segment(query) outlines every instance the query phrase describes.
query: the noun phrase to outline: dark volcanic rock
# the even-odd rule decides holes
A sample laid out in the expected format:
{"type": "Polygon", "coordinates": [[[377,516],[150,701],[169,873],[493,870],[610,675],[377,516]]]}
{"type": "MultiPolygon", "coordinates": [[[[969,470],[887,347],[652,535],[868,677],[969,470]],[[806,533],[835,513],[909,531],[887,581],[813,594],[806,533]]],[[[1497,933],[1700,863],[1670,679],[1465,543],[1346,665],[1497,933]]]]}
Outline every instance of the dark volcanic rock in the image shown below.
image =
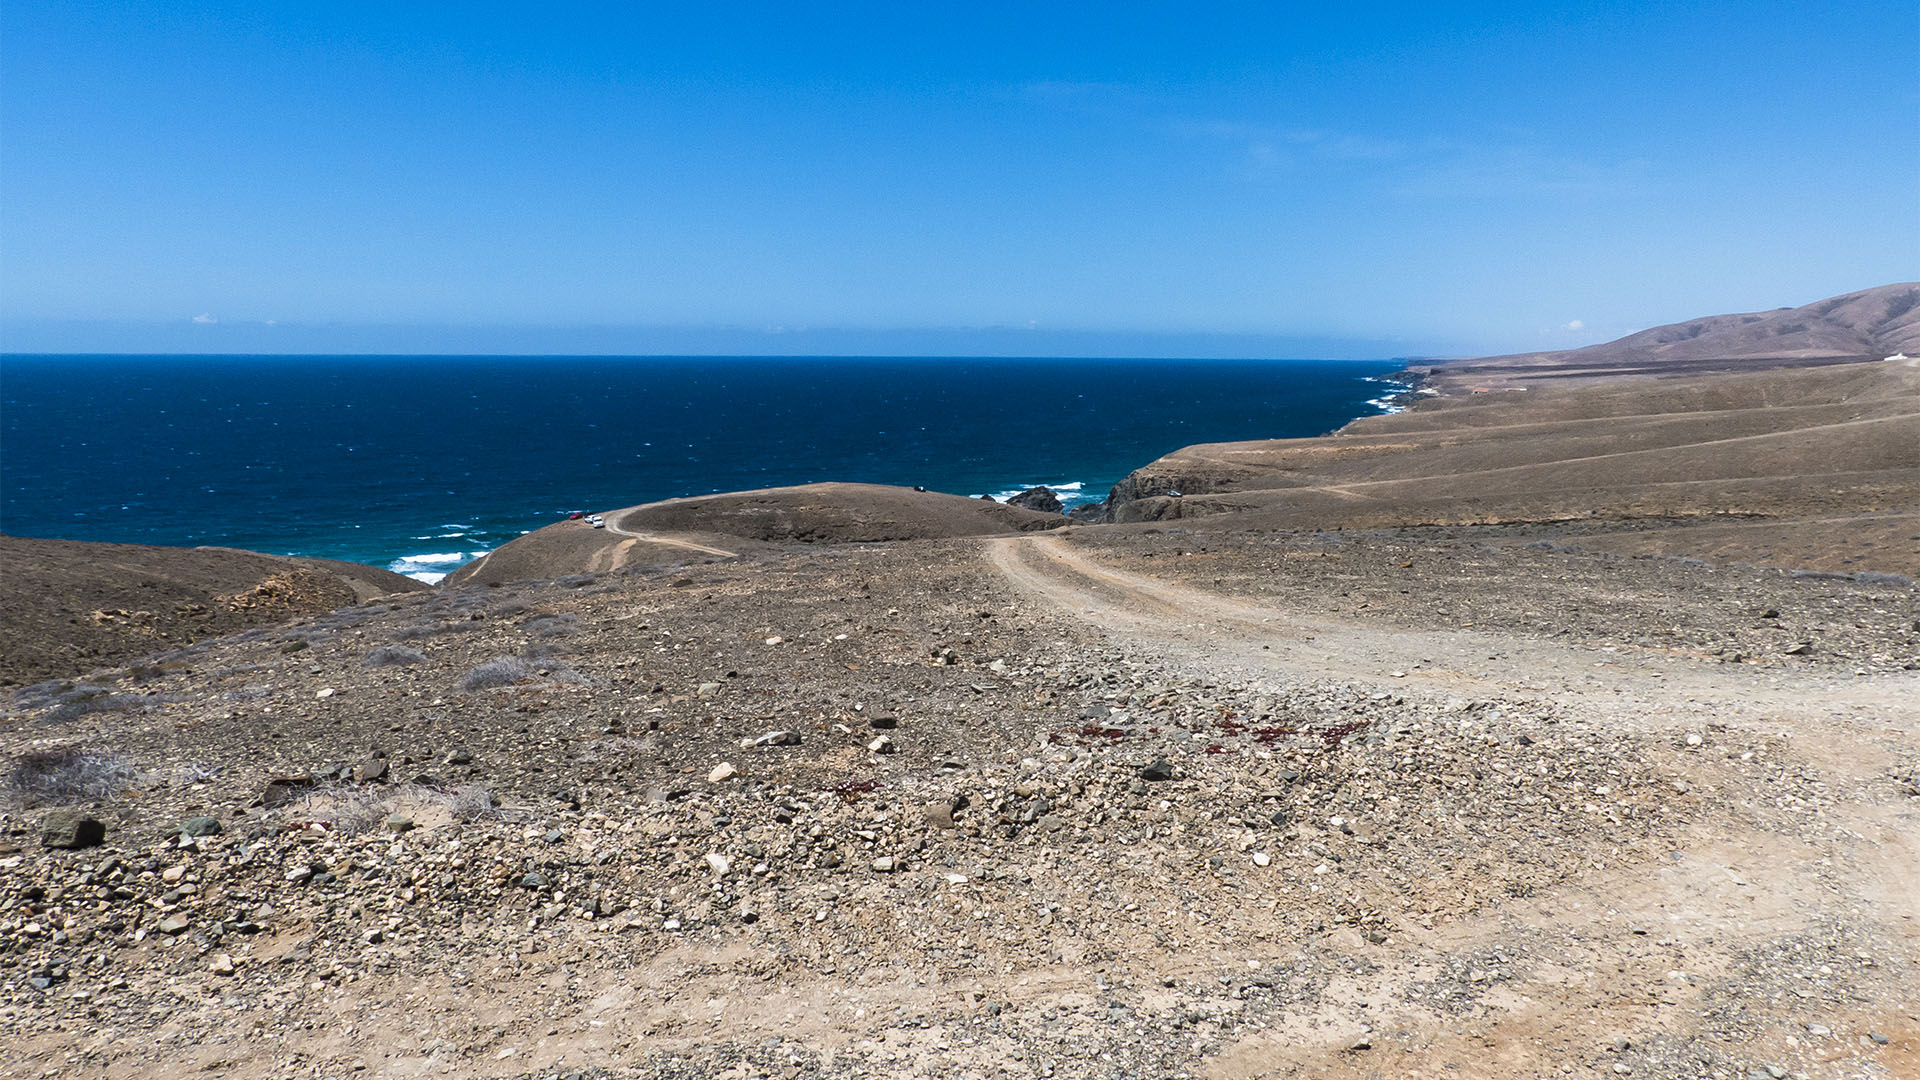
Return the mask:
{"type": "Polygon", "coordinates": [[[41,838],[43,847],[61,849],[81,849],[97,846],[104,842],[106,828],[103,822],[76,811],[57,811],[50,814],[43,820],[41,838]]]}
{"type": "Polygon", "coordinates": [[[1007,504],[1045,513],[1061,513],[1063,506],[1056,494],[1051,490],[1043,486],[1034,486],[1008,499],[1007,504]]]}
{"type": "Polygon", "coordinates": [[[222,823],[216,818],[205,816],[199,816],[186,819],[180,825],[178,830],[181,835],[192,837],[202,837],[219,834],[223,831],[222,823]]]}

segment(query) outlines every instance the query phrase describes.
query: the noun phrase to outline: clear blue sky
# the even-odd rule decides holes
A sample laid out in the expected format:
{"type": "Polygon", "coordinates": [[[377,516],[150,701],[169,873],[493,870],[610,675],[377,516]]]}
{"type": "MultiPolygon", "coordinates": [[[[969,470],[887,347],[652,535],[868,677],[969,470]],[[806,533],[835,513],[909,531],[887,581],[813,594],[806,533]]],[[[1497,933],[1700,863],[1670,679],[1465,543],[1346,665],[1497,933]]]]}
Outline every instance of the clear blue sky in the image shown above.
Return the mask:
{"type": "Polygon", "coordinates": [[[1506,351],[1582,344],[1693,315],[1795,304],[1920,275],[1920,19],[1914,2],[1296,5],[779,4],[581,5],[13,0],[0,16],[0,348],[15,350],[994,352],[1365,356],[1506,351]]]}

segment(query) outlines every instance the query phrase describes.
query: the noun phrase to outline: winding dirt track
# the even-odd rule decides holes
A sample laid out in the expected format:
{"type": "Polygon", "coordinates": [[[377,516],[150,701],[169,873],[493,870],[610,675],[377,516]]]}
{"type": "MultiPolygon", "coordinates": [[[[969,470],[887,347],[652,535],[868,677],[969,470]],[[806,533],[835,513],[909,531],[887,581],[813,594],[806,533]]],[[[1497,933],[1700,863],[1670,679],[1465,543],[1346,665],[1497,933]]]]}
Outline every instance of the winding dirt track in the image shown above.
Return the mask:
{"type": "Polygon", "coordinates": [[[1852,737],[1864,721],[1889,734],[1920,736],[1920,675],[1866,681],[1812,672],[1767,672],[1653,652],[1617,653],[1520,634],[1477,630],[1404,628],[1286,610],[1191,588],[1102,565],[1059,536],[1047,534],[992,540],[985,549],[990,565],[1022,594],[1033,596],[1116,635],[1146,640],[1194,662],[1220,669],[1361,682],[1409,693],[1494,693],[1576,700],[1602,708],[1616,724],[1668,728],[1709,715],[1720,722],[1750,721],[1776,727],[1783,718],[1823,727],[1840,717],[1852,737]],[[1650,711],[1656,707],[1673,717],[1655,718],[1650,711]]]}
{"type": "MultiPolygon", "coordinates": [[[[1454,1018],[1407,1013],[1398,1018],[1426,1048],[1419,1060],[1479,1060],[1484,1077],[1534,1077],[1560,1059],[1548,1046],[1605,1046],[1622,1031],[1660,1030],[1681,1041],[1694,1036],[1702,1010],[1722,1005],[1654,962],[1622,926],[1635,922],[1687,942],[1689,981],[1723,974],[1741,953],[1848,918],[1920,963],[1920,833],[1914,812],[1873,784],[1874,772],[1911,760],[1920,743],[1920,677],[1855,679],[1803,671],[1761,671],[1650,652],[1623,658],[1586,647],[1501,632],[1411,629],[1288,611],[1103,566],[1055,534],[988,541],[984,558],[1018,593],[1086,621],[1129,647],[1144,648],[1207,678],[1259,676],[1369,684],[1416,698],[1465,694],[1554,702],[1576,723],[1632,730],[1664,741],[1716,722],[1782,735],[1788,753],[1830,779],[1840,827],[1813,836],[1783,832],[1749,811],[1705,815],[1667,859],[1578,877],[1567,885],[1443,927],[1412,928],[1404,945],[1372,974],[1329,989],[1327,1000],[1385,1000],[1420,975],[1432,950],[1501,950],[1511,941],[1527,941],[1542,964],[1504,988],[1492,1013],[1467,1029],[1454,1018]]],[[[1347,1052],[1353,1033],[1332,1009],[1287,1028],[1245,1039],[1209,1064],[1215,1077],[1309,1075],[1339,1078],[1433,1075],[1412,1058],[1387,1073],[1347,1052]]],[[[1863,978],[1849,1006],[1825,1006],[1826,1022],[1914,1031],[1912,997],[1897,982],[1863,978]]],[[[1702,756],[1684,781],[1718,805],[1745,807],[1752,792],[1727,787],[1712,761],[1702,756]]],[[[1913,1058],[1862,1064],[1861,1076],[1905,1076],[1913,1058]]]]}
{"type": "MultiPolygon", "coordinates": [[[[731,558],[739,553],[659,533],[629,530],[623,526],[628,510],[606,519],[606,531],[645,543],[678,548],[723,558],[731,558]]],[[[626,564],[624,558],[616,558],[612,565],[616,567],[626,564]]],[[[632,547],[632,543],[622,544],[619,550],[623,554],[632,547]]]]}

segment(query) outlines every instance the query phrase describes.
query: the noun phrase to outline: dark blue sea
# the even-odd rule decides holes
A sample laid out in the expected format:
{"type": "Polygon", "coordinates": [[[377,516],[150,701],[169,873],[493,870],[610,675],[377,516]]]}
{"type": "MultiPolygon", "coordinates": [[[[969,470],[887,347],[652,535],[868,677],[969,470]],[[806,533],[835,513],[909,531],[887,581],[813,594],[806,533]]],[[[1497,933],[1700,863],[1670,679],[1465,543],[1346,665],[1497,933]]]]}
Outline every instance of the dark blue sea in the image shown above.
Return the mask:
{"type": "Polygon", "coordinates": [[[1105,359],[62,356],[0,357],[0,531],[21,536],[171,545],[216,545],[371,563],[429,579],[572,510],[603,510],[671,497],[827,480],[875,482],[1002,497],[1037,483],[1055,487],[1069,505],[1098,500],[1127,472],[1183,445],[1206,441],[1316,435],[1380,410],[1398,363],[1105,359]]]}

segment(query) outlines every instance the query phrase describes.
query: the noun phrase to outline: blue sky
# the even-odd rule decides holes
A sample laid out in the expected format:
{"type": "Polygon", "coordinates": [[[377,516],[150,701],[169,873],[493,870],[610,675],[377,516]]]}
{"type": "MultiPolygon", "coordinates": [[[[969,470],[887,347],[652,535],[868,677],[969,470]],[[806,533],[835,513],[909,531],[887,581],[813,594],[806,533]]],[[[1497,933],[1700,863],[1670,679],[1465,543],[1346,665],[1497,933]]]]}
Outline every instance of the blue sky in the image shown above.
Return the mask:
{"type": "Polygon", "coordinates": [[[1356,356],[1493,352],[1579,345],[1693,315],[1783,306],[1920,275],[1920,24],[1913,3],[1310,5],[628,5],[67,3],[14,0],[0,19],[0,347],[17,351],[858,352],[1356,356]]]}

